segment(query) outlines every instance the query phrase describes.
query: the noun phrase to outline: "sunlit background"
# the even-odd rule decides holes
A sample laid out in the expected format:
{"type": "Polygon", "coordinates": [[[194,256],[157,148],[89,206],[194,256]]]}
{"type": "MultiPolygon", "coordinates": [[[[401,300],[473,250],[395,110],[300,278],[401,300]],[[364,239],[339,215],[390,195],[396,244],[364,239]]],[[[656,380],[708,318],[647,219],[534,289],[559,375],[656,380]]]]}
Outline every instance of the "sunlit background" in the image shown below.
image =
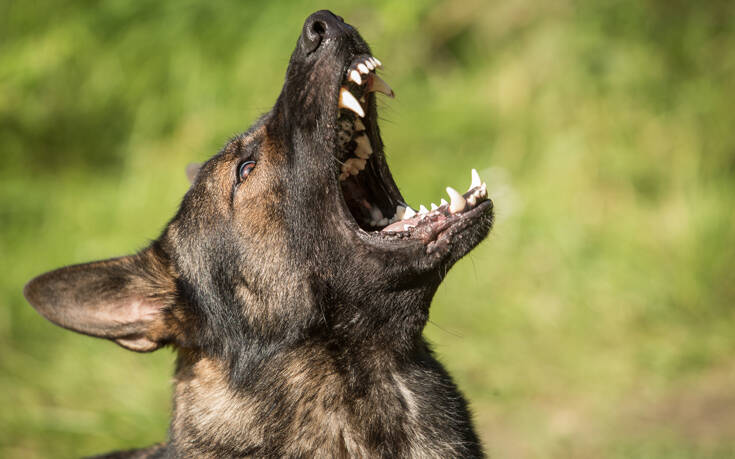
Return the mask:
{"type": "Polygon", "coordinates": [[[273,105],[304,18],[317,9],[330,8],[357,27],[385,66],[383,75],[398,95],[395,100],[381,99],[381,126],[391,169],[409,203],[438,202],[447,185],[466,190],[473,166],[481,172],[497,208],[497,223],[490,237],[452,270],[434,300],[426,334],[472,404],[478,430],[490,454],[498,458],[637,458],[734,457],[735,437],[735,1],[478,1],[288,2],[118,0],[105,2],[5,1],[0,3],[0,452],[1,458],[72,457],[164,441],[169,419],[174,353],[134,354],[111,343],[67,332],[43,320],[21,297],[22,285],[34,275],[64,265],[130,253],[157,237],[187,188],[186,164],[205,159],[273,105]]]}

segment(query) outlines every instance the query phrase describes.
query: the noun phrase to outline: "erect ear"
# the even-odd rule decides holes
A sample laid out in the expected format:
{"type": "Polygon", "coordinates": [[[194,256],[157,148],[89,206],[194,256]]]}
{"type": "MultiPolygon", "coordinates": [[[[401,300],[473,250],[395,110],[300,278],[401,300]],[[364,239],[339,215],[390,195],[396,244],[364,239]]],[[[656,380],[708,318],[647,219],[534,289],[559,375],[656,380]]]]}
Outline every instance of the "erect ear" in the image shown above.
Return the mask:
{"type": "Polygon", "coordinates": [[[186,174],[188,179],[191,185],[192,184],[193,185],[200,170],[202,166],[202,163],[189,163],[186,168],[186,174]]]}
{"type": "Polygon", "coordinates": [[[175,279],[164,256],[151,247],[135,255],[61,268],[36,277],[25,286],[24,295],[30,304],[43,316],[59,326],[84,334],[113,340],[120,345],[133,351],[144,352],[152,351],[172,341],[174,334],[171,312],[175,291],[175,279]]]}

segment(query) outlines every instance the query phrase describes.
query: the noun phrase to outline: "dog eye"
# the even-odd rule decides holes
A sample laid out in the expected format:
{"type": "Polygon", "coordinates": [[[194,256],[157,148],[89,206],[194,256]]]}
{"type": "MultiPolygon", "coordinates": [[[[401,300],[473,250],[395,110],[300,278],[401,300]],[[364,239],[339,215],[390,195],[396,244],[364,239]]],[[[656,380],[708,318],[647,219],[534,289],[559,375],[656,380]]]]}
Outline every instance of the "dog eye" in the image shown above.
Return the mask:
{"type": "Polygon", "coordinates": [[[255,161],[243,161],[238,167],[238,171],[237,175],[238,179],[238,182],[243,182],[248,176],[256,164],[255,161]]]}

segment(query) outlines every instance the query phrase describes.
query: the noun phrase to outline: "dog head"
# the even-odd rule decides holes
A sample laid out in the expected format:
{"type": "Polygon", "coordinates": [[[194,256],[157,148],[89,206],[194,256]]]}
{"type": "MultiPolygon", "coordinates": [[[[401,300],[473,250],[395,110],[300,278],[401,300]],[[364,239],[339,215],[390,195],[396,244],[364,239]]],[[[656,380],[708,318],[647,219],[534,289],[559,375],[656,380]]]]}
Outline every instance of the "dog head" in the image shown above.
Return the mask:
{"type": "Polygon", "coordinates": [[[392,177],[383,152],[375,98],[378,91],[392,97],[392,90],[375,74],[381,65],[355,29],[329,11],[320,11],[307,18],[288,66],[285,83],[273,109],[191,174],[193,182],[178,211],[157,240],[136,255],[58,269],[35,278],[25,287],[25,297],[46,319],[71,330],[108,339],[135,351],[150,351],[167,344],[199,352],[217,354],[234,362],[251,361],[247,357],[268,355],[268,350],[308,338],[339,344],[334,348],[349,348],[351,343],[389,349],[393,352],[409,351],[426,323],[430,301],[447,270],[486,236],[492,224],[492,202],[487,199],[485,186],[474,173],[472,187],[463,195],[450,190],[450,202],[417,212],[407,206],[392,177]]]}

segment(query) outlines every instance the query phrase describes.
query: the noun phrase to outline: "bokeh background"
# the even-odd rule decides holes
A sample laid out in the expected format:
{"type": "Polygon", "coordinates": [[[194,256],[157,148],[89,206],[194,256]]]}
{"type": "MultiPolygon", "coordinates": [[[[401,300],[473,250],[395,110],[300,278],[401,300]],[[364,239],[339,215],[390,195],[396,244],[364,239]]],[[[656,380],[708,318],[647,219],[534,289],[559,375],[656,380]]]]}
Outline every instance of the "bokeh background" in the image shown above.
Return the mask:
{"type": "Polygon", "coordinates": [[[735,456],[735,74],[735,1],[632,0],[603,1],[465,0],[294,2],[119,0],[115,1],[0,1],[0,456],[7,458],[70,457],[150,444],[166,438],[174,355],[169,349],[144,356],[52,326],[26,305],[20,290],[30,277],[58,266],[131,253],[156,238],[187,188],[185,165],[208,157],[274,103],[304,18],[316,9],[330,8],[357,26],[385,66],[384,77],[398,94],[396,100],[381,100],[382,129],[392,171],[410,204],[439,201],[447,184],[464,190],[472,167],[479,169],[497,206],[497,225],[489,238],[452,270],[434,300],[426,335],[471,402],[487,451],[499,458],[670,458],[735,456]]]}

